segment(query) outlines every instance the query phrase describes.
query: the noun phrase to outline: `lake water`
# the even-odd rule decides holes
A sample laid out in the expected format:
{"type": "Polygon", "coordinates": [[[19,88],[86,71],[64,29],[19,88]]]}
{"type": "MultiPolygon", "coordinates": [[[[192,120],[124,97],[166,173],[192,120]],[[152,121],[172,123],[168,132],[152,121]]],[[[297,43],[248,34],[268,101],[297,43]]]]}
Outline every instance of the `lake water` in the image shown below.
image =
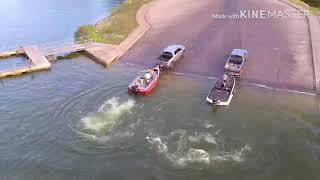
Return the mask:
{"type": "MultiPolygon", "coordinates": [[[[129,96],[126,87],[143,67],[118,63],[110,69],[106,69],[83,56],[77,54],[67,59],[56,61],[51,70],[0,80],[0,179],[16,180],[47,179],[67,180],[74,179],[133,179],[137,180],[164,179],[172,180],[199,179],[209,179],[230,180],[249,179],[298,180],[302,179],[315,180],[320,179],[320,126],[319,101],[316,96],[272,90],[251,85],[238,84],[235,97],[230,106],[214,110],[204,101],[213,80],[212,78],[191,75],[185,76],[164,72],[159,86],[150,97],[129,96]]],[[[97,0],[69,1],[47,1],[34,0],[32,3],[20,0],[3,0],[0,9],[0,20],[8,26],[0,30],[0,41],[14,44],[27,41],[42,42],[72,38],[73,33],[79,25],[94,22],[110,12],[112,8],[120,4],[120,1],[97,0]]]]}

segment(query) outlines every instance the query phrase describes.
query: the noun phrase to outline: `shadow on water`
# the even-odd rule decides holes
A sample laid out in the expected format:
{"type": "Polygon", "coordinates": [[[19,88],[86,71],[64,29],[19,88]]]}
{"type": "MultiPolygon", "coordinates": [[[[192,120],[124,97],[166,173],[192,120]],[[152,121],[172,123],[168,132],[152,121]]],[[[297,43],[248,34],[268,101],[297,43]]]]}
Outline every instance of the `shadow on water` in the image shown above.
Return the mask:
{"type": "Polygon", "coordinates": [[[61,54],[56,57],[56,60],[66,60],[75,59],[83,56],[84,55],[80,52],[74,52],[76,53],[71,53],[61,54]]]}
{"type": "Polygon", "coordinates": [[[95,57],[94,57],[91,55],[83,51],[79,52],[75,52],[71,53],[61,54],[57,56],[56,57],[54,60],[51,60],[51,64],[52,63],[59,61],[74,59],[76,59],[80,57],[86,57],[87,59],[92,61],[101,66],[106,68],[104,64],[103,66],[102,64],[97,62],[96,60],[95,62],[95,57]]]}

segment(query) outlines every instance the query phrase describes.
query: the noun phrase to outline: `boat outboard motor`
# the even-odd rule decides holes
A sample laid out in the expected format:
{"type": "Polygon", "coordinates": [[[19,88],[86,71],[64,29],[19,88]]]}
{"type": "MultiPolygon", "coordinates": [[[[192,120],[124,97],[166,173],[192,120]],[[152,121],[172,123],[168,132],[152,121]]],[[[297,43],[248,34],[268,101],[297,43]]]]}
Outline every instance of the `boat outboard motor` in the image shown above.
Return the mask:
{"type": "Polygon", "coordinates": [[[139,86],[138,85],[134,85],[133,87],[132,85],[132,91],[136,93],[139,86]]]}
{"type": "Polygon", "coordinates": [[[213,98],[213,102],[212,103],[213,105],[217,105],[218,103],[218,99],[217,98],[213,98]]]}

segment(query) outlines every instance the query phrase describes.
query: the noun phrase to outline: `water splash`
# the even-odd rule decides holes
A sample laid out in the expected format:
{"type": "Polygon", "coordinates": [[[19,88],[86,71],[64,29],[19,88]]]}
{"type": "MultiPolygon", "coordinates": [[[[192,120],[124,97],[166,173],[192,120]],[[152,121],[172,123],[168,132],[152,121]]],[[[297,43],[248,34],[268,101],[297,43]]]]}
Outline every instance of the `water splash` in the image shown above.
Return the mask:
{"type": "Polygon", "coordinates": [[[221,155],[217,155],[212,157],[212,160],[217,161],[233,161],[239,163],[243,162],[244,160],[245,162],[245,157],[246,153],[251,151],[252,150],[250,146],[249,145],[245,145],[244,147],[239,150],[236,150],[230,153],[228,153],[228,152],[221,155]]]}
{"type": "Polygon", "coordinates": [[[209,153],[202,149],[194,149],[190,148],[183,156],[176,159],[173,164],[175,167],[182,168],[190,166],[200,166],[200,167],[204,165],[207,166],[210,164],[210,157],[209,153]]]}
{"type": "Polygon", "coordinates": [[[81,132],[97,136],[104,135],[120,125],[122,122],[121,117],[126,113],[130,113],[132,108],[135,106],[135,102],[132,100],[127,100],[129,101],[123,103],[119,103],[119,99],[117,98],[112,98],[107,101],[98,109],[98,113],[96,113],[87,117],[82,118],[80,122],[80,126],[81,132]]]}
{"type": "Polygon", "coordinates": [[[160,154],[167,153],[168,153],[168,149],[167,145],[163,143],[160,137],[152,138],[147,136],[146,139],[152,146],[151,149],[152,147],[155,151],[156,149],[156,152],[160,154]]]}
{"type": "Polygon", "coordinates": [[[198,144],[205,143],[213,145],[218,145],[218,144],[215,137],[208,133],[195,133],[195,135],[193,136],[189,136],[189,138],[188,138],[190,142],[194,144],[198,144]]]}
{"type": "Polygon", "coordinates": [[[215,126],[209,122],[205,122],[204,125],[205,128],[208,129],[216,127],[215,126]]]}
{"type": "Polygon", "coordinates": [[[245,160],[245,156],[251,149],[250,145],[246,145],[242,148],[238,150],[234,150],[230,152],[225,152],[219,149],[219,143],[216,137],[215,137],[209,133],[194,133],[194,135],[188,135],[185,130],[175,130],[168,135],[170,136],[156,137],[154,138],[150,137],[146,137],[146,139],[149,144],[150,149],[157,153],[157,154],[161,156],[176,168],[184,168],[189,167],[202,168],[210,166],[220,162],[230,161],[240,163],[245,160]],[[176,144],[175,151],[171,152],[172,146],[172,140],[176,140],[176,144]]]}

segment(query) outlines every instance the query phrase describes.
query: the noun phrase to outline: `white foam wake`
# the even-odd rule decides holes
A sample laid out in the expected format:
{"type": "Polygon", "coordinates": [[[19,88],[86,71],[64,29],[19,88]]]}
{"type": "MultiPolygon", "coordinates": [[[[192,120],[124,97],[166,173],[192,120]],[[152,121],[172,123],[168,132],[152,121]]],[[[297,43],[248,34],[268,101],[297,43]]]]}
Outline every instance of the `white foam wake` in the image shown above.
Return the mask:
{"type": "Polygon", "coordinates": [[[98,109],[98,113],[93,114],[88,116],[81,119],[80,124],[82,131],[91,134],[104,134],[115,128],[115,127],[121,123],[121,117],[126,113],[132,112],[131,111],[131,110],[135,105],[135,101],[131,100],[126,101],[128,102],[120,103],[118,98],[113,98],[108,100],[98,109]]]}
{"type": "Polygon", "coordinates": [[[251,147],[249,145],[245,145],[244,147],[239,150],[236,150],[230,153],[225,153],[221,155],[217,155],[212,157],[212,160],[217,161],[234,161],[239,163],[244,161],[245,160],[245,156],[247,152],[251,151],[251,147]]]}
{"type": "Polygon", "coordinates": [[[217,139],[212,135],[208,133],[196,133],[193,135],[187,135],[187,132],[183,130],[178,130],[171,132],[169,136],[159,137],[151,138],[153,137],[145,137],[150,146],[150,149],[155,151],[159,155],[172,164],[175,168],[183,168],[193,166],[191,167],[203,168],[207,166],[213,165],[222,161],[231,161],[239,163],[244,162],[246,153],[251,151],[251,147],[249,145],[245,145],[243,148],[229,152],[224,152],[219,149],[219,143],[217,139]],[[170,142],[174,138],[177,142],[174,143],[170,142]],[[175,147],[171,147],[172,143],[177,145],[175,147]]]}

